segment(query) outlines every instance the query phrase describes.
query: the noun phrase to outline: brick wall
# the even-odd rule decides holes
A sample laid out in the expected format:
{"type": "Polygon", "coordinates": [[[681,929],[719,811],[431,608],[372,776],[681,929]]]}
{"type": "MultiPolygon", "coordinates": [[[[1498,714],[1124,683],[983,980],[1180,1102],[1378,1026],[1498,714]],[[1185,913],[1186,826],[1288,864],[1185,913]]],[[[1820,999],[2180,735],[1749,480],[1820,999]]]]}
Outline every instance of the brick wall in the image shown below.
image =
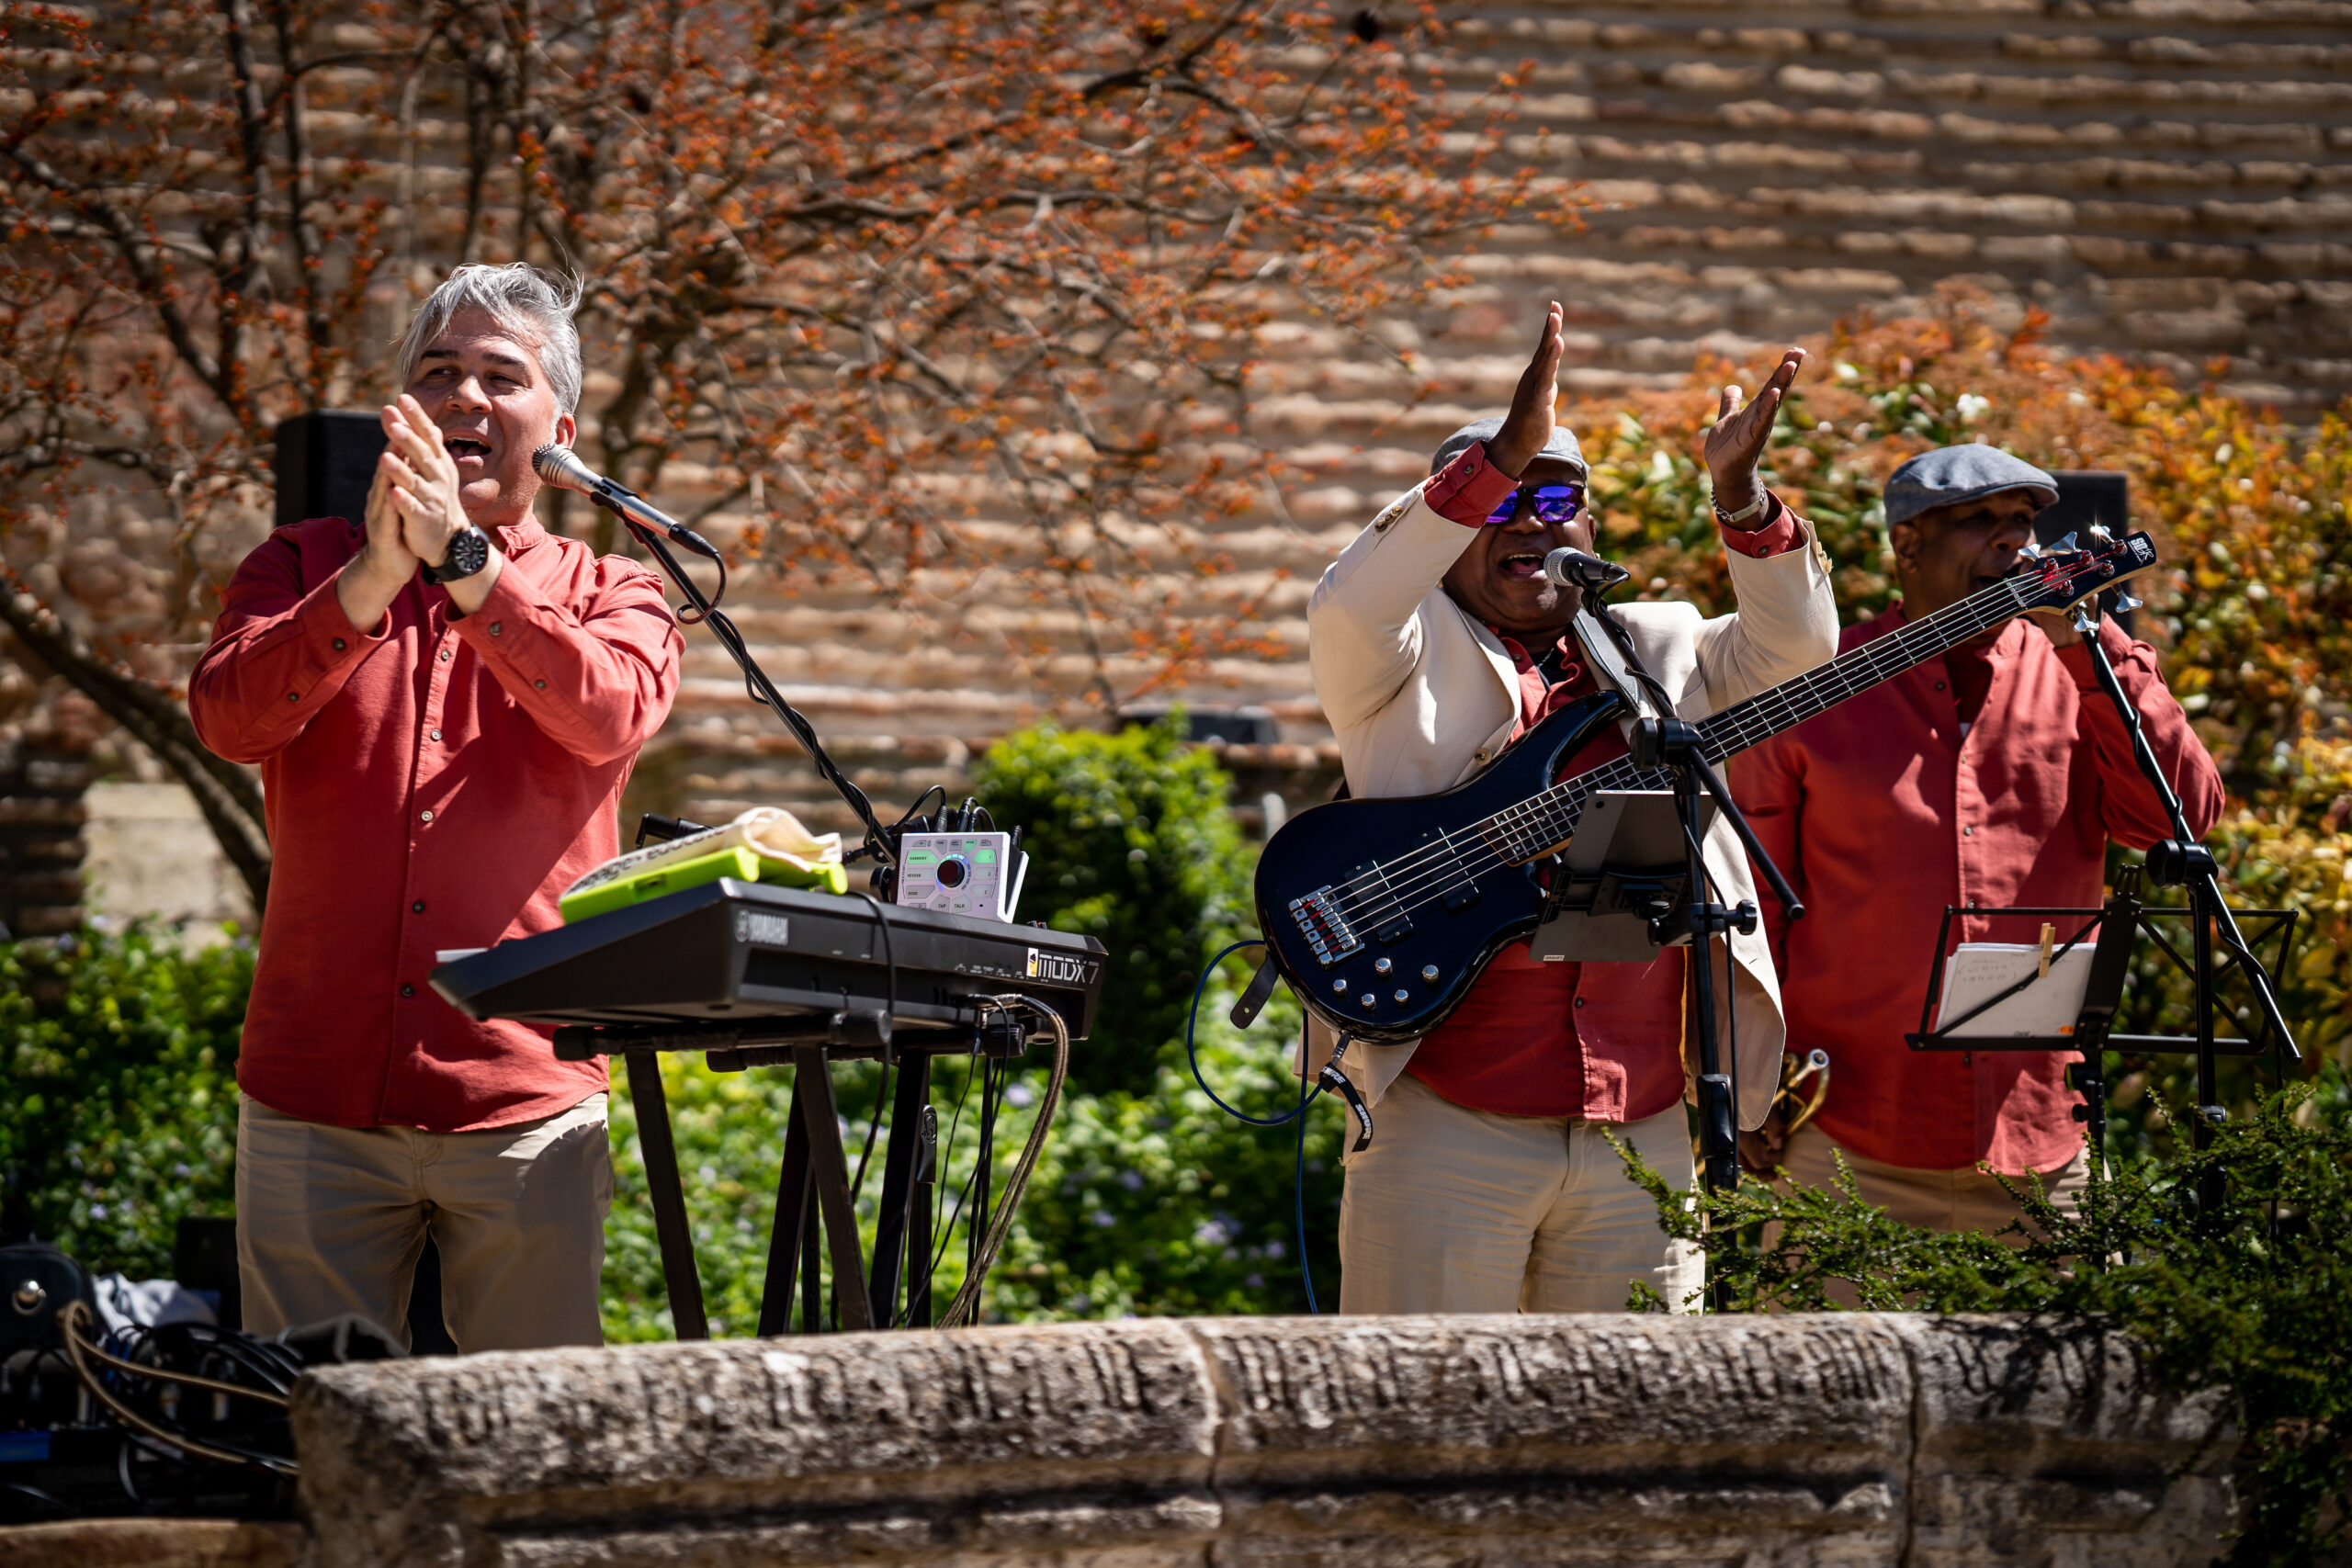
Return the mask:
{"type": "MultiPolygon", "coordinates": [[[[1282,507],[1235,520],[1216,542],[1235,561],[1218,602],[1261,592],[1277,655],[1216,667],[1196,700],[1265,705],[1283,723],[1282,755],[1233,754],[1252,774],[1244,797],[1278,788],[1295,807],[1328,794],[1337,761],[1306,677],[1303,605],[1320,567],[1386,499],[1421,475],[1434,443],[1462,421],[1500,407],[1523,363],[1534,301],[1555,296],[1568,304],[1572,394],[1676,386],[1702,351],[1738,355],[1826,328],[1843,314],[1914,310],[1949,279],[1979,287],[2016,318],[2039,306],[2063,345],[2137,355],[2192,378],[2226,354],[2230,389],[2307,418],[2352,385],[2352,6],[2334,0],[1671,0],[1660,6],[1466,7],[1457,36],[1496,70],[1533,61],[1513,153],[1597,202],[1584,235],[1564,243],[1532,226],[1495,234],[1466,260],[1475,281],[1420,319],[1389,323],[1389,335],[1435,369],[1435,395],[1408,413],[1404,377],[1308,322],[1269,333],[1258,430],[1309,470],[1282,507]]],[[[988,738],[1072,694],[1048,688],[1011,690],[978,639],[963,652],[951,627],[895,624],[868,604],[813,596],[745,616],[757,650],[882,800],[903,801],[928,782],[950,783],[988,738]]],[[[637,792],[642,800],[704,816],[774,800],[845,823],[775,724],[749,708],[714,646],[691,637],[695,677],[637,792]]],[[[978,604],[974,622],[1017,608],[978,604]]]]}

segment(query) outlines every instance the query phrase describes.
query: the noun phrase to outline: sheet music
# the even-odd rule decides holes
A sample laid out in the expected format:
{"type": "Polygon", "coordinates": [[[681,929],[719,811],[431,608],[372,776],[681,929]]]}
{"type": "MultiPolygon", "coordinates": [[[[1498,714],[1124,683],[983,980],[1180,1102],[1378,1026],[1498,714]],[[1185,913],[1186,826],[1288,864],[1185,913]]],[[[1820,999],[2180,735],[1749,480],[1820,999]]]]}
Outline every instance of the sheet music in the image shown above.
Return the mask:
{"type": "MultiPolygon", "coordinates": [[[[2049,975],[1959,1026],[1955,1037],[1969,1038],[2071,1035],[2075,1029],[2086,990],[2094,943],[2086,942],[2064,953],[2053,955],[2049,975]]],[[[1989,998],[2039,969],[2041,950],[2040,944],[1962,943],[1946,960],[1937,1028],[1939,1032],[1989,998]]]]}

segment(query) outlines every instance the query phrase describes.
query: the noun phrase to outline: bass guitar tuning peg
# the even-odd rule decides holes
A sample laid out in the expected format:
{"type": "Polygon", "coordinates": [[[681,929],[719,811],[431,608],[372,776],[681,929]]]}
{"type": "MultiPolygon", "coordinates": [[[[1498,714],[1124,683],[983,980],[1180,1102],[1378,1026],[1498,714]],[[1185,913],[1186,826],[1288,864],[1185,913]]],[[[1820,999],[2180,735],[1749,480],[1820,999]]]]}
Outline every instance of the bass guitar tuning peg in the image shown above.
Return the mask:
{"type": "Polygon", "coordinates": [[[2095,544],[2103,547],[2113,543],[2113,537],[2110,532],[2104,525],[2093,524],[2087,530],[2088,535],[2095,544]]]}
{"type": "Polygon", "coordinates": [[[2141,608],[2144,603],[2127,590],[2119,590],[2114,607],[2118,613],[2126,613],[2141,608]]]}
{"type": "Polygon", "coordinates": [[[2062,553],[2074,551],[2078,548],[2077,533],[2071,531],[2049,547],[2051,550],[2062,553]]]}

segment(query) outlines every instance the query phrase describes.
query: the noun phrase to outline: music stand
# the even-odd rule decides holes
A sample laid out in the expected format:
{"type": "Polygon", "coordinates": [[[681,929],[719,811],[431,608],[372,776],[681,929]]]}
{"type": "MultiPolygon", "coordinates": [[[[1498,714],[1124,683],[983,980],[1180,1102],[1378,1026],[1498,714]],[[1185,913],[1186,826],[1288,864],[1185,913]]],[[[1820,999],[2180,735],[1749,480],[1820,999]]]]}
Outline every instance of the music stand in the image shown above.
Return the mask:
{"type": "MultiPolygon", "coordinates": [[[[1544,919],[1530,944],[1532,956],[1542,962],[1651,962],[1660,948],[1651,933],[1651,921],[1671,912],[1687,890],[1688,870],[1682,824],[1671,790],[1600,791],[1587,801],[1548,893],[1544,919]]],[[[1713,798],[1702,800],[1699,832],[1702,840],[1716,814],[1713,798]]],[[[1671,939],[1677,944],[1690,941],[1686,931],[1671,939]]]]}
{"type": "Polygon", "coordinates": [[[2274,992],[2281,980],[2299,910],[2235,910],[2247,929],[2245,953],[2233,950],[2217,960],[2209,942],[2192,942],[2196,958],[2185,956],[2159,927],[2164,920],[2201,921],[2202,908],[2148,907],[2140,897],[2141,866],[2128,865],[2120,869],[2109,897],[2099,908],[2067,907],[1945,908],[1930,969],[1918,1031],[1904,1036],[1911,1050],[1983,1052],[2069,1051],[2083,1058],[2067,1066],[2066,1086],[2085,1095],[2086,1104],[2075,1108],[2075,1120],[2087,1123],[2094,1180],[2102,1179],[2106,1106],[2103,1054],[2108,1049],[2196,1056],[2202,1096],[2209,1096],[2216,1055],[2253,1056],[2276,1048],[2283,1061],[2295,1048],[2261,1007],[2255,1010],[2261,1026],[2252,1037],[2222,1037],[2212,1033],[2213,987],[2268,942],[2278,942],[2266,975],[2252,981],[2259,997],[2264,977],[2274,992]],[[1946,1023],[1936,1024],[1954,917],[1964,919],[2006,917],[2082,919],[2085,923],[2052,949],[2052,961],[2096,935],[2083,1000],[2071,1032],[2044,1035],[1959,1033],[1968,1023],[2036,983],[2039,972],[2030,972],[1946,1023]],[[2112,1031],[2137,938],[2143,933],[2196,989],[2199,1032],[2194,1035],[2116,1034],[2112,1031]]]}

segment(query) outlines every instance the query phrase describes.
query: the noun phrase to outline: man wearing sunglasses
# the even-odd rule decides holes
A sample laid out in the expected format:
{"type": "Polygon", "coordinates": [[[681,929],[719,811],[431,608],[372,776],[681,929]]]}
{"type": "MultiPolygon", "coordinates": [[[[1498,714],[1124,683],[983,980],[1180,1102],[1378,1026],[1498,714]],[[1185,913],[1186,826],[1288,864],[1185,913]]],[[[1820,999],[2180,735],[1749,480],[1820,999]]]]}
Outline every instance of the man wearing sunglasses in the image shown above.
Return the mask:
{"type": "MultiPolygon", "coordinates": [[[[1496,957],[1446,1024],[1408,1046],[1351,1045],[1340,1066],[1380,1111],[1374,1143],[1348,1157],[1340,1230],[1344,1313],[1622,1311],[1637,1279],[1679,1307],[1692,1303],[1702,1281],[1700,1258],[1664,1235],[1648,1195],[1629,1181],[1607,1134],[1614,1133],[1679,1187],[1694,1176],[1683,1111],[1689,977],[1680,948],[1644,964],[1541,964],[1518,943],[1496,957]]],[[[1350,788],[1359,797],[1419,795],[1455,785],[1558,707],[1600,689],[1573,627],[1582,595],[1544,577],[1544,558],[1557,547],[1595,548],[1586,464],[1574,435],[1554,419],[1563,311],[1555,302],[1507,415],[1469,424],[1438,447],[1430,478],[1384,510],[1326,571],[1308,607],[1310,660],[1317,694],[1339,737],[1350,788]]],[[[1805,356],[1791,348],[1752,404],[1726,387],[1704,447],[1739,611],[1708,620],[1685,603],[1631,603],[1617,609],[1634,651],[1687,718],[1698,718],[1810,669],[1835,653],[1838,624],[1826,562],[1806,524],[1760,485],[1756,468],[1773,419],[1805,356]]],[[[1759,1118],[1770,1101],[1784,1033],[1770,953],[1761,936],[1734,934],[1718,999],[1736,1023],[1741,1106],[1759,1118]]],[[[1703,847],[1723,903],[1756,897],[1744,852],[1720,820],[1703,847]]],[[[1577,773],[1624,754],[1623,738],[1612,730],[1566,763],[1577,773]]]]}

